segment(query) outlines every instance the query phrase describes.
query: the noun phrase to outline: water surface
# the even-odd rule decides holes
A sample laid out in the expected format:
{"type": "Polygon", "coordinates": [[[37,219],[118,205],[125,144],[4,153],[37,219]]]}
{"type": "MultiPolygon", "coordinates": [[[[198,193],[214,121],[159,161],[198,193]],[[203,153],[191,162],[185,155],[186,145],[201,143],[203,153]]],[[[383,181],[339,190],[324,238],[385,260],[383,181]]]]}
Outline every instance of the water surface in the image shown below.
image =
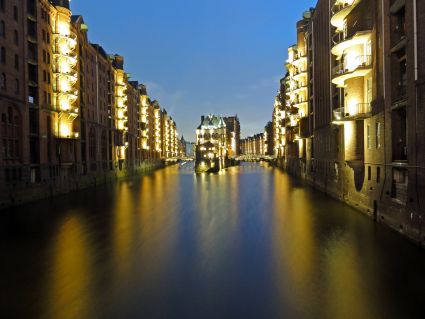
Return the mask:
{"type": "Polygon", "coordinates": [[[220,175],[194,175],[191,166],[170,167],[150,175],[33,204],[10,211],[0,212],[0,317],[5,318],[249,318],[324,318],[328,319],[355,318],[425,318],[425,252],[383,226],[376,225],[368,218],[348,207],[292,179],[278,170],[254,164],[229,169],[220,175]]]}

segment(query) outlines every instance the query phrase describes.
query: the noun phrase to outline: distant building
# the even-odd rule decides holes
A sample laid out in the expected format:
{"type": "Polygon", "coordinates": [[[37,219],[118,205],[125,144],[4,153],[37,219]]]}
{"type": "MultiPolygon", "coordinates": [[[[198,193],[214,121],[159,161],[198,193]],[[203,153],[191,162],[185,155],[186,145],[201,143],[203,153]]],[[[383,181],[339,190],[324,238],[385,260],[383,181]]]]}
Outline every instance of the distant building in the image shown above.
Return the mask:
{"type": "Polygon", "coordinates": [[[196,164],[195,168],[197,172],[217,171],[226,166],[226,161],[228,156],[227,149],[227,129],[223,118],[215,115],[201,116],[201,122],[196,131],[197,140],[196,143],[196,164]]]}
{"type": "Polygon", "coordinates": [[[226,140],[228,155],[230,157],[234,157],[239,155],[240,153],[240,122],[237,116],[238,115],[234,115],[236,116],[226,117],[223,118],[227,128],[226,140]]]}
{"type": "Polygon", "coordinates": [[[261,133],[254,135],[241,140],[241,153],[244,155],[265,155],[265,135],[264,133],[261,133]]]}
{"type": "Polygon", "coordinates": [[[265,155],[273,156],[274,154],[274,144],[273,127],[273,123],[269,121],[265,127],[264,137],[265,149],[265,155]]]}

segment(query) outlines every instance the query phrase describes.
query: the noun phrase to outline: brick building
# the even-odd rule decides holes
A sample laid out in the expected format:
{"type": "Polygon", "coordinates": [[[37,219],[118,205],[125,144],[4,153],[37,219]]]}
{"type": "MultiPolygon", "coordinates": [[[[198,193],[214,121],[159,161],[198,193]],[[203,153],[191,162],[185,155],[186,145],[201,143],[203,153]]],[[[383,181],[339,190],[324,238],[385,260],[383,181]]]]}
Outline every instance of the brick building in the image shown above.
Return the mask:
{"type": "Polygon", "coordinates": [[[342,200],[415,240],[424,242],[424,228],[422,224],[425,192],[424,159],[425,122],[423,85],[425,70],[421,55],[425,48],[424,24],[425,8],[421,1],[383,0],[319,0],[315,8],[309,10],[297,24],[297,44],[289,48],[288,53],[286,87],[286,106],[283,119],[275,122],[285,131],[284,145],[285,151],[277,161],[278,165],[297,176],[305,179],[318,188],[342,200]],[[304,69],[302,59],[307,62],[304,69]]]}
{"type": "Polygon", "coordinates": [[[101,45],[91,43],[88,38],[88,28],[82,16],[72,15],[68,0],[9,0],[0,2],[0,141],[1,145],[0,164],[0,207],[68,191],[161,165],[161,158],[177,156],[177,135],[175,122],[170,119],[168,131],[161,130],[160,121],[161,110],[159,104],[150,100],[144,86],[131,79],[124,67],[124,57],[107,54],[101,45]],[[169,140],[169,149],[162,153],[161,140],[169,140]]]}

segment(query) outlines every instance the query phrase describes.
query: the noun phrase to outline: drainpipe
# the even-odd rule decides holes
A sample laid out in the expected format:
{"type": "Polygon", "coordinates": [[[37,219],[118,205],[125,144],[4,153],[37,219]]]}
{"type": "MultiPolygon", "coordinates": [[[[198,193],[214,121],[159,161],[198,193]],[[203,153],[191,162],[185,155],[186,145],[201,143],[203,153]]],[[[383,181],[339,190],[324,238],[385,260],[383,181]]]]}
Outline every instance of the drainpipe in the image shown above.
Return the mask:
{"type": "MultiPolygon", "coordinates": [[[[415,141],[417,144],[418,136],[417,128],[418,126],[418,102],[419,104],[418,95],[418,89],[417,85],[418,77],[418,52],[417,17],[417,0],[413,0],[414,37],[414,63],[415,85],[415,126],[415,134],[416,136],[415,141]]],[[[418,170],[416,167],[416,173],[415,175],[416,179],[416,183],[415,188],[417,199],[416,203],[417,211],[419,214],[419,232],[420,236],[419,241],[422,241],[422,216],[420,206],[419,195],[420,197],[418,186],[419,179],[418,178],[418,170]]],[[[417,146],[415,149],[415,161],[417,164],[417,146]]]]}

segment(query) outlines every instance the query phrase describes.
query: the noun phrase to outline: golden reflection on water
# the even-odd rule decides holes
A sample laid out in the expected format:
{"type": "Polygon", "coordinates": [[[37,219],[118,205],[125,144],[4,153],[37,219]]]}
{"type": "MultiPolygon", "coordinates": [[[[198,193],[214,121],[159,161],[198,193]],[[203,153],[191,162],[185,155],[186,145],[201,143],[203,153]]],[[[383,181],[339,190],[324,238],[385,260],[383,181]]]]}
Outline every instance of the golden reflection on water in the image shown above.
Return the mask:
{"type": "Polygon", "coordinates": [[[360,252],[348,247],[344,238],[334,238],[329,240],[326,252],[324,258],[326,273],[325,272],[327,286],[324,292],[325,303],[327,311],[326,317],[331,319],[344,318],[379,318],[379,313],[373,305],[373,298],[367,293],[369,284],[362,275],[362,270],[357,261],[360,252]]]}
{"type": "Polygon", "coordinates": [[[49,273],[47,298],[45,300],[48,314],[50,318],[72,319],[87,316],[86,312],[93,300],[90,281],[93,273],[91,256],[92,252],[90,243],[86,237],[85,226],[78,216],[73,216],[65,220],[63,224],[59,228],[56,236],[53,241],[52,257],[51,268],[49,273]]]}
{"type": "Polygon", "coordinates": [[[113,230],[112,234],[114,269],[116,272],[118,280],[128,272],[132,259],[130,254],[132,250],[131,247],[134,240],[135,231],[133,216],[133,211],[134,205],[131,190],[131,183],[127,182],[123,182],[118,185],[117,190],[115,206],[113,210],[112,228],[113,230]]]}
{"type": "Polygon", "coordinates": [[[273,238],[274,255],[276,262],[276,278],[278,278],[278,287],[280,294],[300,316],[308,316],[315,315],[319,318],[335,319],[348,318],[377,318],[375,311],[371,306],[370,298],[368,294],[367,285],[362,277],[362,271],[357,262],[360,252],[353,249],[345,239],[343,233],[328,234],[329,238],[323,243],[325,235],[320,227],[326,227],[326,225],[318,225],[318,220],[324,216],[315,217],[315,212],[319,211],[315,205],[323,205],[323,203],[316,203],[312,197],[312,193],[303,187],[295,187],[289,177],[276,170],[274,177],[274,223],[273,238]]]}
{"type": "Polygon", "coordinates": [[[314,249],[314,229],[309,207],[311,204],[303,191],[299,189],[293,188],[288,177],[278,172],[274,174],[275,181],[274,190],[274,211],[276,222],[273,223],[274,227],[274,254],[277,264],[277,278],[279,278],[280,288],[281,294],[287,296],[293,304],[304,302],[312,297],[312,287],[315,271],[316,253],[314,249]],[[292,291],[288,297],[287,291],[292,291]]]}
{"type": "Polygon", "coordinates": [[[169,258],[176,242],[177,230],[178,213],[181,208],[180,198],[181,194],[180,181],[180,177],[177,167],[171,167],[156,172],[150,176],[144,177],[141,181],[141,187],[139,193],[138,206],[136,210],[136,219],[134,222],[138,224],[138,237],[136,241],[139,245],[140,253],[143,265],[146,266],[144,270],[157,273],[161,271],[172,262],[169,258]]]}

